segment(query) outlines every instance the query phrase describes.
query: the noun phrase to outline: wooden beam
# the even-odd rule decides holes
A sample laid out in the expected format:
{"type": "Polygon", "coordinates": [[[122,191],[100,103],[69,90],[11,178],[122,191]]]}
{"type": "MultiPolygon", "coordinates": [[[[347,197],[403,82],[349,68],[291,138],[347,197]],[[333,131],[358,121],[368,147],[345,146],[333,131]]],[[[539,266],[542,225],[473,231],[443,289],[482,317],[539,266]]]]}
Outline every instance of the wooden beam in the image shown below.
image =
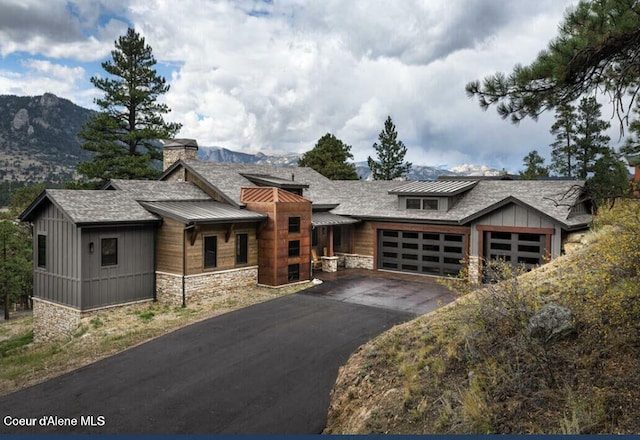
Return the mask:
{"type": "Polygon", "coordinates": [[[334,256],[333,239],[333,226],[329,226],[329,249],[328,254],[329,257],[333,257],[334,256]]]}
{"type": "Polygon", "coordinates": [[[229,242],[235,228],[235,224],[233,223],[231,223],[228,227],[226,232],[225,235],[225,243],[229,242]]]}
{"type": "Polygon", "coordinates": [[[197,236],[200,231],[200,225],[196,225],[191,229],[190,234],[190,245],[193,246],[194,246],[197,236]]]}

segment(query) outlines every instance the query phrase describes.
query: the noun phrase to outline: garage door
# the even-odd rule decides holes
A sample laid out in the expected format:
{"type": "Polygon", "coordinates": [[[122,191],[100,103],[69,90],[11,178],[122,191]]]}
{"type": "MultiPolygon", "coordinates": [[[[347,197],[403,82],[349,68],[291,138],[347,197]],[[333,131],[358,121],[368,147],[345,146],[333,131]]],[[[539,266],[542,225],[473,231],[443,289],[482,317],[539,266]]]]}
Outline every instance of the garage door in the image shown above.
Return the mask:
{"type": "Polygon", "coordinates": [[[446,233],[388,230],[380,230],[378,238],[378,269],[384,269],[423,274],[445,276],[458,274],[462,267],[461,261],[464,257],[464,235],[446,233]]]}
{"type": "Polygon", "coordinates": [[[503,260],[519,266],[523,266],[529,269],[544,262],[546,239],[546,235],[542,234],[519,233],[487,231],[484,237],[484,257],[488,260],[503,260]]]}

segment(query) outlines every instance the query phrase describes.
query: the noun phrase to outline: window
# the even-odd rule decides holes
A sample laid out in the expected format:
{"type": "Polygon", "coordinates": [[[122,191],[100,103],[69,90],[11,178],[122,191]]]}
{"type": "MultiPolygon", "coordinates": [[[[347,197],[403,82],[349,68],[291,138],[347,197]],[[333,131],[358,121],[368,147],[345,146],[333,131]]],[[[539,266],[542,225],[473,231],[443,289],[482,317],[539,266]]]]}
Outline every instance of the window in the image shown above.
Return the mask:
{"type": "Polygon", "coordinates": [[[248,261],[248,234],[245,233],[241,234],[236,234],[236,264],[246,264],[248,261]]]}
{"type": "Polygon", "coordinates": [[[406,199],[406,209],[421,209],[421,199],[417,199],[409,198],[410,199],[406,199]]]}
{"type": "Polygon", "coordinates": [[[300,254],[300,241],[298,240],[293,240],[288,242],[288,256],[291,257],[299,256],[300,254]]]}
{"type": "Polygon", "coordinates": [[[37,237],[37,266],[42,268],[46,268],[46,235],[38,234],[37,237]]]}
{"type": "Polygon", "coordinates": [[[298,264],[291,264],[289,265],[288,266],[288,281],[296,281],[300,279],[300,265],[298,264]]]}
{"type": "Polygon", "coordinates": [[[113,266],[118,264],[118,251],[117,238],[102,238],[101,241],[101,266],[113,266]]]}
{"type": "Polygon", "coordinates": [[[438,200],[436,199],[423,199],[423,204],[422,209],[425,210],[438,210],[438,200]]]}
{"type": "Polygon", "coordinates": [[[300,217],[289,217],[288,232],[291,233],[299,233],[300,231],[300,217]]]}
{"type": "Polygon", "coordinates": [[[204,268],[215,268],[217,265],[217,236],[204,236],[204,268]]]}

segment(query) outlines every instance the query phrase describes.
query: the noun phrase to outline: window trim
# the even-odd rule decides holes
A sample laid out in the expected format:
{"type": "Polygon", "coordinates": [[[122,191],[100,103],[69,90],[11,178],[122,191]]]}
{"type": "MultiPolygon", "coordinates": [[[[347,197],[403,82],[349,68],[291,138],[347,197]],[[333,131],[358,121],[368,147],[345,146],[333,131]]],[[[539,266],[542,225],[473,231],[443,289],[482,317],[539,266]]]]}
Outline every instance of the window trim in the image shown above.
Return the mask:
{"type": "MultiPolygon", "coordinates": [[[[119,266],[119,251],[118,238],[120,237],[114,236],[106,236],[100,238],[100,249],[101,265],[100,263],[101,268],[111,268],[119,266]],[[105,240],[115,240],[115,262],[105,264],[105,240]]],[[[107,255],[107,257],[111,257],[113,255],[107,255]]]]}
{"type": "Polygon", "coordinates": [[[300,240],[290,240],[288,243],[288,256],[291,257],[299,257],[300,255],[300,240]],[[292,244],[297,244],[297,245],[292,248],[292,244]],[[296,253],[292,253],[292,249],[294,252],[296,253]]]}
{"type": "Polygon", "coordinates": [[[47,269],[47,234],[43,233],[37,233],[36,254],[36,264],[39,269],[47,269]],[[43,255],[40,254],[41,250],[43,251],[43,255]],[[42,243],[40,242],[42,237],[42,243]],[[41,243],[43,245],[41,248],[41,243]]]}
{"type": "Polygon", "coordinates": [[[218,235],[207,235],[203,237],[202,243],[203,248],[202,253],[203,251],[203,269],[213,269],[217,268],[218,244],[218,235]],[[213,239],[214,245],[215,243],[215,248],[213,252],[213,265],[207,265],[207,243],[208,239],[213,239]]]}
{"type": "Polygon", "coordinates": [[[288,275],[287,279],[289,282],[294,281],[299,281],[300,279],[300,265],[299,263],[295,263],[293,264],[289,264],[288,267],[288,275]],[[291,277],[293,273],[294,277],[291,277]],[[295,270],[291,270],[295,268],[295,270]]]}
{"type": "Polygon", "coordinates": [[[249,233],[237,233],[236,236],[236,260],[235,258],[236,265],[244,265],[248,264],[249,260],[249,239],[248,241],[249,233]],[[245,248],[241,250],[241,245],[240,236],[245,236],[245,248]],[[242,250],[244,250],[245,261],[241,261],[240,258],[243,254],[242,250]]]}
{"type": "Polygon", "coordinates": [[[290,216],[288,219],[288,232],[291,234],[300,233],[301,231],[301,217],[299,216],[290,216]],[[297,221],[296,221],[292,224],[292,219],[297,219],[297,221]]]}

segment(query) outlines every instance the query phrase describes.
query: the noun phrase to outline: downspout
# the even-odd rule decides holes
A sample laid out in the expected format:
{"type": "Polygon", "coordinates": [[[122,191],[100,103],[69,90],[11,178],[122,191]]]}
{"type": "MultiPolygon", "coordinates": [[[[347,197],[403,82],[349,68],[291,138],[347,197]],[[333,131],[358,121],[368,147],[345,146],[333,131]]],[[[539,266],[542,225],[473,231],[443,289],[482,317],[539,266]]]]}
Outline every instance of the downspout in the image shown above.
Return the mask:
{"type": "Polygon", "coordinates": [[[182,308],[186,308],[186,288],[185,284],[187,260],[186,251],[186,235],[187,231],[193,229],[195,226],[194,222],[190,224],[186,225],[183,231],[183,249],[182,268],[182,308]]]}
{"type": "Polygon", "coordinates": [[[158,302],[157,295],[157,255],[158,231],[160,225],[154,225],[153,230],[153,302],[158,302]]]}

